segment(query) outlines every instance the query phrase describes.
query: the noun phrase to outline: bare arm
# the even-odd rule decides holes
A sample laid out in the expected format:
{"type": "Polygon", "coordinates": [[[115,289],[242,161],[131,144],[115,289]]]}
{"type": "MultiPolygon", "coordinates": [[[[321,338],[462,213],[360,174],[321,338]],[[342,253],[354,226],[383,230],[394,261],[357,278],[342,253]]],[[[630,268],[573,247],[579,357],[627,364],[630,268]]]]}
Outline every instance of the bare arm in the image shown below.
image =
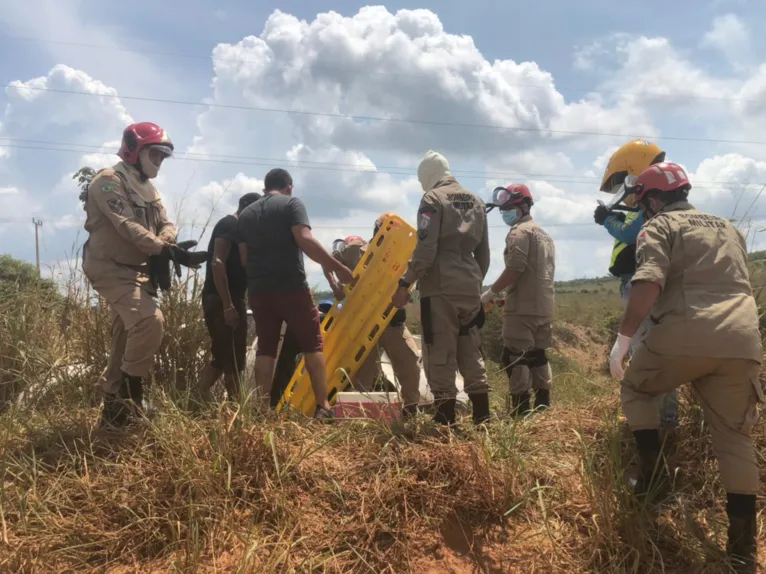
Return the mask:
{"type": "Polygon", "coordinates": [[[224,309],[230,308],[232,304],[225,264],[231,250],[232,244],[229,239],[219,237],[215,239],[214,247],[214,251],[212,259],[212,270],[214,283],[218,294],[222,301],[224,309]]]}
{"type": "Polygon", "coordinates": [[[243,268],[247,268],[247,261],[248,257],[247,246],[245,243],[240,243],[239,246],[240,261],[243,268]]]}
{"type": "Polygon", "coordinates": [[[323,267],[323,269],[336,270],[342,266],[313,236],[309,227],[302,225],[294,225],[291,229],[297,245],[308,257],[323,267]]]}
{"type": "Polygon", "coordinates": [[[633,283],[627,307],[619,330],[620,334],[631,338],[638,330],[641,324],[649,314],[661,292],[661,286],[657,283],[646,281],[639,281],[633,283]]]}
{"type": "Polygon", "coordinates": [[[325,276],[336,299],[341,300],[345,299],[345,294],[343,290],[341,285],[334,275],[332,271],[323,268],[324,277],[325,276]]]}

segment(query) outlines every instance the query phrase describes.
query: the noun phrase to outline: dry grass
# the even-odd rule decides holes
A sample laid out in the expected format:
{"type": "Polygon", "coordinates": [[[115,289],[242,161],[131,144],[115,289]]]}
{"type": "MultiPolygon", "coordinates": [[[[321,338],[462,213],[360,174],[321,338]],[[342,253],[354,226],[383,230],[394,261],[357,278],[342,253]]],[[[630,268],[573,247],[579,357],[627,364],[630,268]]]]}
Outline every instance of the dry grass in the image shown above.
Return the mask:
{"type": "MultiPolygon", "coordinates": [[[[193,281],[163,302],[170,331],[157,362],[151,399],[157,411],[151,420],[121,436],[93,431],[99,413],[93,383],[105,364],[109,316],[102,310],[83,307],[84,293],[71,289],[66,329],[61,330],[61,310],[47,314],[35,313],[34,293],[0,309],[2,320],[12,329],[0,332],[1,381],[17,390],[44,383],[65,364],[82,361],[86,367],[18,403],[7,402],[0,420],[0,562],[1,572],[455,572],[581,572],[682,573],[725,572],[721,558],[726,522],[717,470],[700,412],[686,397],[671,465],[677,476],[673,497],[660,506],[640,507],[626,490],[623,469],[633,464],[633,444],[619,416],[616,384],[605,377],[596,358],[604,354],[603,325],[578,326],[558,324],[554,357],[556,409],[515,424],[503,416],[505,384],[493,367],[495,423],[476,430],[465,420],[459,436],[441,434],[426,418],[391,428],[371,422],[324,425],[301,419],[282,421],[247,408],[218,405],[190,412],[187,392],[204,360],[197,352],[206,346],[193,281]]],[[[759,457],[765,457],[763,435],[759,427],[759,457]]]]}

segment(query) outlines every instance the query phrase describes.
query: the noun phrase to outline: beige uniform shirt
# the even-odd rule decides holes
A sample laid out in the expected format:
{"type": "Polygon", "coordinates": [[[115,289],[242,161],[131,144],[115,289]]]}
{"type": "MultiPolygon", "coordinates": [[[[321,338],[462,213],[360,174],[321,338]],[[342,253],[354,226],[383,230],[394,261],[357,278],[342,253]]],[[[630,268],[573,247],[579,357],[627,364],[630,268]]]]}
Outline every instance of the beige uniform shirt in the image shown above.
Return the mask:
{"type": "Polygon", "coordinates": [[[132,166],[121,162],[110,168],[98,172],[88,187],[85,228],[89,235],[86,252],[89,259],[115,263],[119,265],[140,266],[147,262],[148,256],[159,254],[165,241],[175,241],[177,233],[175,227],[169,220],[159,194],[150,180],[142,181],[139,172],[132,166]]]}
{"type": "Polygon", "coordinates": [[[351,243],[340,248],[339,252],[333,253],[334,257],[350,270],[353,271],[367,249],[367,245],[362,243],[351,243]]]}
{"type": "Polygon", "coordinates": [[[504,315],[537,317],[545,319],[553,319],[555,307],[554,285],[555,263],[555,247],[552,239],[528,214],[512,226],[506,238],[506,247],[504,251],[505,268],[522,273],[516,283],[507,288],[505,298],[504,315]]]}
{"type": "Polygon", "coordinates": [[[762,360],[761,338],[758,327],[758,311],[752,292],[747,264],[748,260],[745,239],[728,220],[700,212],[684,201],[671,204],[645,224],[637,239],[637,269],[632,282],[646,281],[658,284],[662,289],[651,314],[652,324],[644,341],[648,350],[664,354],[762,360]]]}
{"type": "Polygon", "coordinates": [[[419,290],[421,297],[440,295],[463,295],[479,297],[483,280],[489,267],[489,247],[487,221],[484,204],[478,197],[466,190],[453,177],[448,176],[436,184],[435,188],[427,192],[422,198],[418,212],[418,241],[404,277],[407,282],[419,281],[419,290]]]}

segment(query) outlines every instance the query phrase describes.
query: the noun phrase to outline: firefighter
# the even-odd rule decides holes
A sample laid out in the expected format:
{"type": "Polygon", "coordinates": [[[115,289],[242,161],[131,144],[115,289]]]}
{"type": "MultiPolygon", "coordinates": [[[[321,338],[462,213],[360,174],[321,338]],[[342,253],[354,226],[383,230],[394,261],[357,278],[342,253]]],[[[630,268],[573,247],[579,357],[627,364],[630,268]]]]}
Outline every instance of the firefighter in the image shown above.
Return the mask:
{"type": "Polygon", "coordinates": [[[482,296],[482,303],[489,304],[505,289],[504,319],[502,333],[504,348],[501,362],[509,378],[514,415],[523,416],[531,412],[530,391],[534,389],[535,409],[544,409],[550,407],[551,372],[546,353],[551,344],[554,300],[555,248],[552,238],[532,219],[530,211],[535,202],[527,186],[522,184],[514,184],[507,187],[499,187],[494,190],[492,203],[488,204],[489,210],[498,207],[504,221],[509,227],[504,254],[505,270],[482,296]]]}
{"type": "Polygon", "coordinates": [[[168,217],[160,195],[151,180],[157,176],[163,160],[172,155],[173,145],[166,132],[156,124],[145,122],[125,127],[119,152],[120,162],[97,173],[89,185],[85,200],[86,217],[85,230],[90,234],[83,248],[83,270],[94,289],[110,306],[113,320],[110,358],[103,384],[104,396],[101,426],[122,427],[143,413],[143,380],[150,372],[154,355],[160,346],[163,334],[163,316],[156,302],[157,290],[150,277],[150,255],[164,260],[166,269],[171,261],[194,268],[205,261],[206,252],[192,253],[176,245],[176,228],[168,217]]]}
{"type": "Polygon", "coordinates": [[[454,426],[457,391],[456,372],[460,372],[464,380],[464,389],[472,402],[474,423],[480,424],[489,420],[489,386],[482,353],[480,329],[485,320],[480,291],[490,262],[487,221],[484,203],[477,196],[463,188],[451,174],[447,160],[437,152],[429,151],[418,165],[418,177],[424,193],[417,214],[417,245],[393,298],[394,306],[403,308],[410,299],[409,287],[417,280],[420,299],[423,340],[423,360],[427,379],[435,400],[435,422],[446,425],[454,426]]]}
{"type": "MultiPolygon", "coordinates": [[[[408,417],[416,413],[420,399],[419,385],[421,372],[419,350],[410,332],[406,326],[406,311],[400,308],[394,315],[385,331],[381,335],[379,343],[390,359],[392,368],[401,388],[404,416],[408,417]]],[[[354,269],[366,251],[368,243],[359,236],[352,236],[337,240],[333,244],[333,256],[350,269],[354,269]]],[[[355,388],[360,391],[370,392],[381,373],[379,367],[379,354],[376,349],[368,357],[359,370],[353,382],[355,388]]],[[[329,272],[326,276],[337,299],[341,302],[345,297],[341,285],[329,272]]],[[[383,214],[375,223],[373,238],[377,233],[387,214],[383,214]]]]}
{"type": "Polygon", "coordinates": [[[661,455],[659,412],[653,405],[652,398],[690,381],[699,397],[711,435],[727,497],[728,531],[728,556],[738,572],[756,572],[756,498],[761,483],[751,433],[758,420],[758,405],[764,400],[759,378],[762,351],[758,311],[749,279],[746,240],[727,219],[699,212],[687,200],[691,185],[683,168],[673,163],[658,163],[625,181],[647,221],[637,239],[637,266],[627,307],[610,358],[611,374],[621,381],[621,401],[625,417],[634,434],[641,464],[634,488],[638,496],[661,491],[670,482],[661,455]],[[632,337],[649,314],[652,324],[635,350],[626,372],[622,366],[632,337]]]}
{"type": "MultiPolygon", "coordinates": [[[[626,195],[623,201],[626,206],[636,211],[611,211],[599,204],[594,213],[594,220],[598,225],[602,225],[614,239],[614,243],[609,269],[610,273],[620,279],[620,295],[625,306],[630,294],[632,276],[635,271],[636,238],[645,221],[643,215],[635,206],[634,195],[626,195]]],[[[664,161],[666,153],[655,144],[642,139],[638,139],[627,143],[613,153],[605,170],[600,187],[600,192],[624,194],[623,180],[629,175],[636,176],[650,166],[664,161]]],[[[674,390],[666,394],[658,396],[655,401],[660,409],[662,426],[666,429],[672,429],[678,426],[678,392],[674,390]]],[[[637,332],[630,344],[634,348],[649,326],[648,321],[637,332]]]]}

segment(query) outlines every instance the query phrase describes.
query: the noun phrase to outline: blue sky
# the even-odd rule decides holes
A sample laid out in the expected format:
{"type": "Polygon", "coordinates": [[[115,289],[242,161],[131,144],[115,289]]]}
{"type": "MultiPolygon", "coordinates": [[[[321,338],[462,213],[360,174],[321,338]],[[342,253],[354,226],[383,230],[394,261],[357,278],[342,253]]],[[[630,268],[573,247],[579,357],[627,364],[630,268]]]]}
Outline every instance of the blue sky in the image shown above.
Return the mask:
{"type": "MultiPolygon", "coordinates": [[[[766,67],[762,67],[766,48],[754,24],[766,18],[766,8],[739,1],[658,3],[570,2],[500,3],[494,1],[390,3],[375,10],[360,2],[281,2],[277,5],[259,2],[135,1],[129,11],[119,4],[86,0],[0,0],[0,40],[2,84],[29,82],[36,90],[3,89],[0,123],[0,221],[0,251],[34,260],[32,214],[45,219],[43,260],[49,265],[74,257],[83,239],[81,209],[70,176],[81,164],[110,165],[115,156],[92,154],[115,143],[127,121],[153,120],[167,128],[183,158],[165,165],[157,184],[188,233],[198,237],[206,220],[232,210],[239,193],[259,189],[259,180],[271,165],[284,164],[293,170],[319,236],[328,245],[336,236],[364,232],[381,211],[397,211],[412,221],[420,193],[413,169],[430,147],[444,152],[465,187],[485,195],[495,184],[526,180],[537,197],[535,216],[557,239],[559,279],[605,274],[611,241],[592,221],[597,185],[610,150],[631,138],[589,134],[659,135],[670,159],[683,163],[698,183],[692,197],[701,208],[727,216],[748,214],[760,220],[758,191],[766,179],[765,144],[766,136],[766,67]],[[267,112],[262,108],[397,118],[406,122],[353,122],[343,118],[267,112]],[[112,94],[109,98],[63,93],[55,90],[112,94]],[[485,126],[524,127],[527,131],[489,129],[485,126]],[[30,150],[19,146],[59,148],[30,150]],[[359,172],[364,165],[378,172],[359,172]]],[[[493,273],[499,272],[504,233],[500,219],[492,220],[493,273]]],[[[748,224],[752,246],[759,246],[758,221],[748,224]]],[[[321,282],[319,271],[311,266],[313,280],[321,282]]]]}

